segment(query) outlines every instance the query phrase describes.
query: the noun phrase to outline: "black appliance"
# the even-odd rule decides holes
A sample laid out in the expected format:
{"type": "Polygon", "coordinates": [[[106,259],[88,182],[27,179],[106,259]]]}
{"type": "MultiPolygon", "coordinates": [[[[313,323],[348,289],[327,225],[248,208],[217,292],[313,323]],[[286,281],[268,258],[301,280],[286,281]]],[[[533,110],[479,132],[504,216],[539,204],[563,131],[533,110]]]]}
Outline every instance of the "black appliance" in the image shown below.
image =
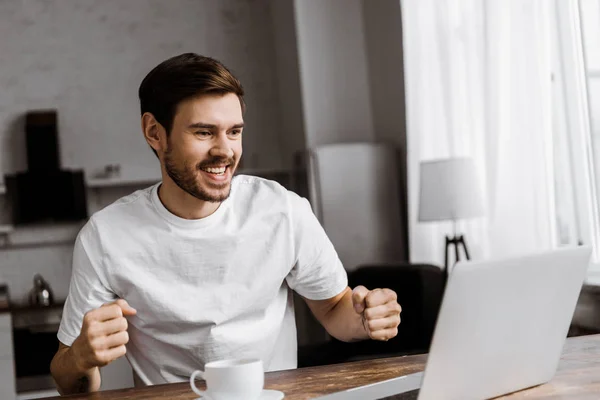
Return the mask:
{"type": "Polygon", "coordinates": [[[5,181],[13,212],[13,223],[20,224],[47,222],[61,222],[81,220],[87,218],[87,204],[83,170],[66,170],[60,169],[59,156],[59,146],[56,109],[46,111],[34,111],[26,113],[25,128],[28,171],[5,176],[5,181]]]}
{"type": "Polygon", "coordinates": [[[55,385],[50,370],[50,364],[59,346],[57,335],[64,305],[60,303],[49,307],[13,306],[11,311],[12,317],[12,329],[17,393],[24,394],[29,392],[54,389],[55,385]]]}

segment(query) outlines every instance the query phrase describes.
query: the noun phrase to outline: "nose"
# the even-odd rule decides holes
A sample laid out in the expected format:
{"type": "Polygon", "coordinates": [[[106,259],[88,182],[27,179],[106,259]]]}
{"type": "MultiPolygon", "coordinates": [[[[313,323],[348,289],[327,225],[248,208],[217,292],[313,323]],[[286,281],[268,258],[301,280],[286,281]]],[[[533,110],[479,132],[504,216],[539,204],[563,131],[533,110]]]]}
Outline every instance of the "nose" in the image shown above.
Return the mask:
{"type": "Polygon", "coordinates": [[[227,137],[226,133],[221,133],[223,134],[216,135],[214,141],[213,145],[208,153],[213,157],[226,158],[233,158],[234,152],[231,146],[227,137]]]}

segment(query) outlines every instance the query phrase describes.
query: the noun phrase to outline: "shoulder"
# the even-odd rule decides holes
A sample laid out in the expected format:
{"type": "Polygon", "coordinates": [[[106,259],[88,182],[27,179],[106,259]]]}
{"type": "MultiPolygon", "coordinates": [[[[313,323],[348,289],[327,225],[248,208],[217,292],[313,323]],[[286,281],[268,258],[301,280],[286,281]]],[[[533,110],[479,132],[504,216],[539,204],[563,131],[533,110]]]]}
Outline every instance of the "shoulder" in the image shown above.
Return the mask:
{"type": "Polygon", "coordinates": [[[255,211],[261,209],[270,212],[291,214],[299,214],[312,213],[311,207],[308,200],[287,189],[277,182],[259,177],[244,175],[239,175],[234,178],[232,189],[233,202],[236,208],[248,209],[251,208],[255,211]]]}
{"type": "Polygon", "coordinates": [[[233,179],[232,190],[232,197],[237,200],[240,199],[245,201],[250,200],[260,200],[285,201],[288,196],[289,191],[276,181],[266,179],[254,176],[244,175],[238,175],[233,179]]]}
{"type": "Polygon", "coordinates": [[[147,213],[151,206],[151,199],[152,191],[158,184],[147,188],[136,191],[126,196],[120,198],[114,202],[93,214],[82,230],[81,234],[90,234],[96,231],[100,231],[104,229],[114,229],[115,226],[130,222],[132,218],[137,218],[143,214],[147,213]]]}

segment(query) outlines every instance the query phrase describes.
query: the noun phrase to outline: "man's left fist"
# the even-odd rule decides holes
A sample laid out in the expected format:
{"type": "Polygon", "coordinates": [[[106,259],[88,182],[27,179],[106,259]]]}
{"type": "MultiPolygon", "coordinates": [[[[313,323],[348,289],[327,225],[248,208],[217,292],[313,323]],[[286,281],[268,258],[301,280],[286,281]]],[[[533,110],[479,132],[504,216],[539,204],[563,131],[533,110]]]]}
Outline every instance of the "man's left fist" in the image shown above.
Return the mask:
{"type": "Polygon", "coordinates": [[[374,340],[386,341],[396,336],[398,332],[398,328],[400,321],[401,306],[397,303],[397,296],[395,292],[389,289],[375,289],[370,291],[363,286],[358,286],[353,289],[352,298],[355,311],[362,316],[363,325],[369,337],[374,340]]]}

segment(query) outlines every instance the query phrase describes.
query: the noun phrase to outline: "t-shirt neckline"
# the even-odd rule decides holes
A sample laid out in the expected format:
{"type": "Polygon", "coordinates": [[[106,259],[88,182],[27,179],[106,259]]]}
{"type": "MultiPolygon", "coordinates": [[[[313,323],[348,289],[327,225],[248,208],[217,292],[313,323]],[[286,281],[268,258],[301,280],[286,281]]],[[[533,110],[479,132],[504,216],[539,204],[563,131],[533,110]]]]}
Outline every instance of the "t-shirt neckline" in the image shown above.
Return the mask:
{"type": "Polygon", "coordinates": [[[230,196],[220,204],[216,211],[206,217],[199,219],[188,219],[182,218],[170,212],[164,205],[160,199],[158,194],[158,190],[162,183],[162,182],[157,183],[152,189],[151,194],[152,203],[159,215],[170,223],[182,228],[189,229],[197,229],[206,227],[212,225],[222,217],[228,207],[230,202],[229,200],[233,193],[233,180],[230,196]]]}

